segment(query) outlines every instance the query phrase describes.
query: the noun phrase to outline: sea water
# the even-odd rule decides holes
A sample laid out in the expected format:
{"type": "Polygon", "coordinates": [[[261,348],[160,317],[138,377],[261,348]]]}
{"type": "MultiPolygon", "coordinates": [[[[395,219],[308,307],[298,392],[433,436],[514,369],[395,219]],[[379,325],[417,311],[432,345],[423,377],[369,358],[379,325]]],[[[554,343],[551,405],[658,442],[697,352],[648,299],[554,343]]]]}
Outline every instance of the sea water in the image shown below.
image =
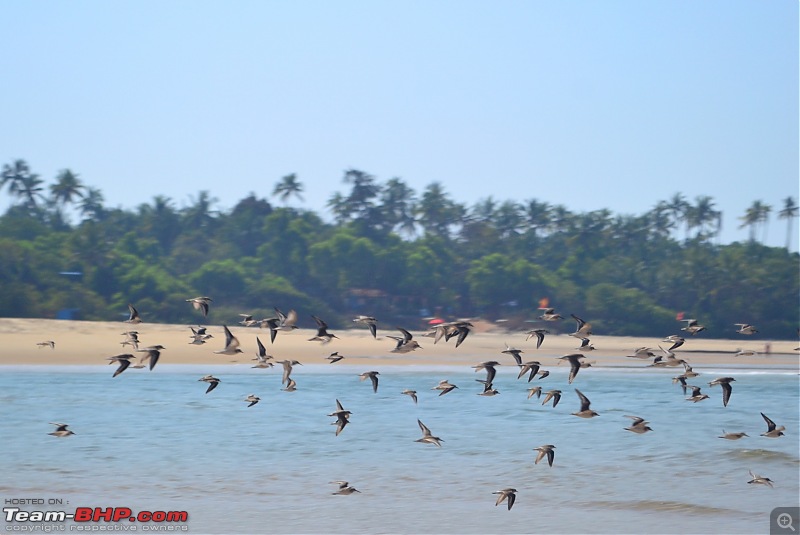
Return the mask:
{"type": "Polygon", "coordinates": [[[690,380],[711,397],[699,403],[691,403],[672,380],[683,368],[595,367],[581,369],[571,386],[567,381],[568,367],[551,367],[551,376],[529,382],[517,378],[517,366],[500,366],[493,386],[501,393],[491,397],[479,396],[484,372],[458,366],[380,366],[365,368],[338,364],[294,367],[297,392],[281,391],[281,365],[265,370],[243,365],[198,366],[159,364],[153,371],[129,369],[114,379],[110,366],[0,367],[0,431],[3,463],[0,499],[43,499],[64,502],[44,509],[129,507],[134,511],[187,511],[189,533],[768,533],[771,509],[798,505],[800,498],[799,386],[797,369],[694,366],[701,375],[690,380]],[[563,391],[558,407],[527,395],[532,385],[563,391]],[[735,376],[730,403],[723,407],[721,387],[706,384],[719,376],[735,376]],[[578,388],[588,397],[599,417],[583,419],[570,414],[579,410],[578,388]],[[336,399],[352,413],[349,425],[335,437],[336,399]],[[645,417],[654,431],[641,435],[624,430],[632,421],[626,415],[645,417]],[[777,440],[758,436],[767,430],[761,411],[787,430],[777,440]],[[442,439],[442,448],[414,441],[422,436],[418,418],[442,439]],[[517,489],[517,501],[511,511],[492,492],[509,487],[517,489]],[[536,446],[556,445],[553,467],[544,460],[535,465],[536,446]],[[76,434],[65,439],[47,435],[55,428],[48,422],[66,422],[76,434]],[[373,369],[380,372],[377,392],[357,375],[373,369]],[[361,493],[334,495],[336,480],[346,480],[361,493]],[[774,480],[774,488],[749,483],[749,470],[774,480]],[[443,396],[431,388],[444,378],[460,387],[443,396]],[[206,395],[207,383],[197,380],[208,373],[222,379],[218,387],[206,395]],[[739,441],[720,440],[722,430],[749,434],[739,441]],[[419,404],[401,393],[406,388],[418,391],[419,404]],[[252,392],[261,402],[249,408],[244,398],[252,392]]]}

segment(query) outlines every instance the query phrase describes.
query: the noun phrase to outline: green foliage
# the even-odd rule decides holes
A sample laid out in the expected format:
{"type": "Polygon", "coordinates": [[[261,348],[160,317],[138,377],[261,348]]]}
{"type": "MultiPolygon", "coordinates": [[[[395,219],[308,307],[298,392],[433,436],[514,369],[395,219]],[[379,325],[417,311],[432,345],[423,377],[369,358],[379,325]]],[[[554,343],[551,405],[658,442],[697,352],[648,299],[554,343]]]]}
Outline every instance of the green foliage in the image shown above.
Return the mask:
{"type": "MultiPolygon", "coordinates": [[[[183,208],[176,208],[170,199],[157,195],[134,211],[104,208],[102,193],[65,168],[48,188],[22,159],[2,166],[0,193],[8,196],[12,205],[0,219],[0,316],[53,317],[62,309],[76,309],[80,319],[115,320],[127,318],[127,304],[133,302],[147,322],[198,322],[199,315],[185,300],[200,294],[215,299],[208,322],[233,323],[241,312],[269,318],[275,307],[298,310],[301,325],[312,327],[311,313],[324,317],[332,327],[349,325],[352,313],[371,313],[388,324],[413,321],[421,309],[453,317],[512,318],[519,324],[536,316],[539,300],[545,297],[563,314],[573,313],[593,323],[595,334],[663,336],[677,331],[676,312],[700,319],[710,336],[736,337],[734,323],[756,324],[762,338],[794,338],[800,319],[800,257],[786,248],[766,247],[758,243],[772,208],[757,200],[741,219],[745,243],[714,245],[721,213],[709,196],[689,201],[680,193],[640,215],[615,215],[604,209],[580,214],[533,199],[483,200],[468,208],[454,201],[439,183],[430,183],[419,196],[398,177],[381,184],[376,177],[356,169],[347,170],[343,182],[349,192],[332,194],[328,205],[335,222],[329,224],[314,212],[286,206],[288,199],[301,201],[302,185],[294,174],[284,176],[271,193],[285,206],[275,208],[252,192],[228,212],[216,210],[214,196],[203,190],[183,208]],[[84,220],[72,225],[69,217],[79,213],[84,220]]],[[[799,209],[791,196],[775,214],[787,222],[787,242],[792,235],[799,209]]]]}

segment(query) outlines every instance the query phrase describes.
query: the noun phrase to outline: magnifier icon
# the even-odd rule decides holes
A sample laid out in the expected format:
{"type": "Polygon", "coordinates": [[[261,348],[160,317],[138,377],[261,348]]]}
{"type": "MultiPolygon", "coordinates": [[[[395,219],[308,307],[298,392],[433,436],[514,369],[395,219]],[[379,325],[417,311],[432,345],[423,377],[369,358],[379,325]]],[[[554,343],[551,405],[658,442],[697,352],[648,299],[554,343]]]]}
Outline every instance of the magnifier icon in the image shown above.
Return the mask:
{"type": "Polygon", "coordinates": [[[793,526],[793,520],[791,515],[787,513],[781,513],[777,518],[777,523],[780,528],[785,529],[789,529],[793,532],[797,532],[793,526]]]}

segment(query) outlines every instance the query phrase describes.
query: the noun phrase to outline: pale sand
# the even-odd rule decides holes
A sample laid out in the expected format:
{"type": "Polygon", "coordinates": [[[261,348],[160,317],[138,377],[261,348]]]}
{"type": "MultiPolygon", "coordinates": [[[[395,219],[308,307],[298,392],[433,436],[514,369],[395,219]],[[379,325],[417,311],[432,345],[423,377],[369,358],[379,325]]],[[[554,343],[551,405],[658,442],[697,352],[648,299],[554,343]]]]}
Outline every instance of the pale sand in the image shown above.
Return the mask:
{"type": "MultiPolygon", "coordinates": [[[[107,357],[123,353],[132,353],[130,346],[121,346],[123,331],[138,330],[142,346],[160,344],[166,347],[162,352],[160,364],[197,364],[254,363],[257,335],[275,360],[297,360],[304,364],[324,364],[332,366],[358,366],[359,372],[380,365],[444,365],[471,366],[483,361],[495,360],[504,365],[513,365],[512,356],[500,353],[507,345],[523,350],[523,360],[539,360],[545,367],[559,363],[556,357],[576,351],[581,341],[565,334],[547,335],[540,350],[535,348],[535,337],[527,341],[525,332],[510,332],[487,324],[467,338],[459,348],[454,347],[455,340],[441,340],[436,344],[421,331],[411,331],[423,348],[407,354],[391,354],[395,342],[386,335],[398,335],[398,331],[379,329],[376,341],[365,327],[332,332],[341,338],[326,345],[309,341],[316,331],[304,329],[278,333],[274,344],[270,344],[268,329],[228,326],[239,340],[244,353],[233,356],[213,354],[224,347],[224,334],[221,326],[208,326],[208,332],[214,336],[204,345],[191,345],[189,325],[147,324],[132,325],[122,322],[99,322],[8,318],[0,320],[0,365],[82,365],[107,364],[107,357]],[[346,359],[331,365],[324,357],[337,350],[346,359]],[[55,341],[55,349],[37,347],[37,342],[55,341]]],[[[676,354],[694,366],[734,364],[738,366],[797,369],[799,360],[796,341],[767,341],[744,336],[734,339],[712,339],[690,336],[676,354]],[[762,352],[768,342],[772,353],[736,358],[733,354],[740,348],[762,352]]],[[[585,353],[589,362],[596,361],[595,366],[619,366],[646,367],[649,361],[624,357],[639,347],[647,346],[659,353],[658,345],[667,348],[667,344],[656,338],[593,336],[591,340],[597,350],[585,353]]]]}

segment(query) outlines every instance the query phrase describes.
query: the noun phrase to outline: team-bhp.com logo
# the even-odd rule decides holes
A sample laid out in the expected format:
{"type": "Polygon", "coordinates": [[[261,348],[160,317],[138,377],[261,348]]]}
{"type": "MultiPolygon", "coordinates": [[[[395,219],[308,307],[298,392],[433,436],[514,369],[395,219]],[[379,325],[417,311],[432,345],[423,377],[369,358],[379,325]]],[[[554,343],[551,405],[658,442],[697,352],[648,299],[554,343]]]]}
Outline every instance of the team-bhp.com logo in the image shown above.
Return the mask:
{"type": "Polygon", "coordinates": [[[4,507],[3,511],[6,524],[6,531],[66,531],[66,525],[57,523],[64,523],[69,520],[74,523],[68,526],[70,531],[137,531],[137,526],[142,531],[187,531],[188,511],[142,511],[135,513],[129,508],[125,507],[92,508],[86,507],[79,507],[72,512],[54,510],[48,511],[31,511],[23,510],[18,507],[4,507]],[[47,523],[48,529],[30,529],[29,523],[47,523]],[[100,522],[111,523],[107,524],[99,525],[100,522]]]}

